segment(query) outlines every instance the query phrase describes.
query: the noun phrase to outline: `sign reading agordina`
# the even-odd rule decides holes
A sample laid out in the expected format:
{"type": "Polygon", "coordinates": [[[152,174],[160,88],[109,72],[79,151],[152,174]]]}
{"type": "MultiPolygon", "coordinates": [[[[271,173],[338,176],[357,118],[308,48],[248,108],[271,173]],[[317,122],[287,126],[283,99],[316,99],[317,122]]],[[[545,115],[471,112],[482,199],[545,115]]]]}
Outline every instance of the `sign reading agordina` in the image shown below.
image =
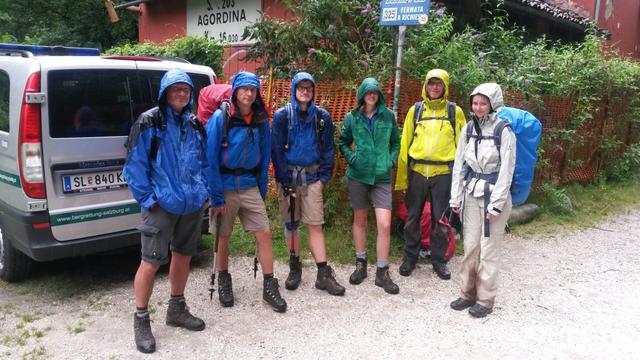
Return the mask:
{"type": "Polygon", "coordinates": [[[203,36],[208,39],[213,39],[221,41],[225,41],[231,44],[242,44],[248,42],[240,40],[246,27],[260,20],[261,0],[187,0],[187,35],[199,36],[203,36]]]}

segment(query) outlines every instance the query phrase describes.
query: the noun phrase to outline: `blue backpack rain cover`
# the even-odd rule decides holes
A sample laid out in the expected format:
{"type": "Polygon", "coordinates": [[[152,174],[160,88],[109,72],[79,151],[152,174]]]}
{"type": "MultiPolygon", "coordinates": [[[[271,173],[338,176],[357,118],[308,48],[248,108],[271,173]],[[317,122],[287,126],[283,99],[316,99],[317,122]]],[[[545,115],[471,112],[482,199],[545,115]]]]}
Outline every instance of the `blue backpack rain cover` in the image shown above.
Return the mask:
{"type": "Polygon", "coordinates": [[[537,160],[537,150],[541,136],[542,130],[542,126],[540,122],[534,115],[527,111],[521,109],[509,107],[502,107],[497,115],[503,120],[509,122],[516,137],[516,161],[514,175],[511,188],[512,204],[517,206],[523,204],[526,200],[530,192],[534,175],[534,167],[537,160]]]}

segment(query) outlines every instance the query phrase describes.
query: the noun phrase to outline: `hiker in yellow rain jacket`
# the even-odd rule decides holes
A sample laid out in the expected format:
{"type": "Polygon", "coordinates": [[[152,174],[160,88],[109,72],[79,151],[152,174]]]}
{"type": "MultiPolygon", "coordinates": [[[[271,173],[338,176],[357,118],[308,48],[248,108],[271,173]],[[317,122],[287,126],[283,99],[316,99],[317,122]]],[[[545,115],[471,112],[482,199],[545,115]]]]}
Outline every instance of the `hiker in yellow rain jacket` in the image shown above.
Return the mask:
{"type": "Polygon", "coordinates": [[[418,102],[409,109],[403,126],[395,187],[396,190],[406,190],[405,202],[408,210],[408,217],[404,230],[404,238],[403,261],[399,271],[402,276],[409,276],[415,268],[418,258],[421,235],[420,220],[425,201],[431,200],[431,211],[432,231],[430,235],[431,249],[431,262],[435,272],[443,281],[451,278],[444,255],[448,240],[442,235],[434,232],[438,220],[449,207],[451,180],[451,170],[455,157],[457,141],[466,122],[463,110],[448,100],[449,74],[442,69],[434,69],[427,73],[422,91],[423,101],[418,102]]]}

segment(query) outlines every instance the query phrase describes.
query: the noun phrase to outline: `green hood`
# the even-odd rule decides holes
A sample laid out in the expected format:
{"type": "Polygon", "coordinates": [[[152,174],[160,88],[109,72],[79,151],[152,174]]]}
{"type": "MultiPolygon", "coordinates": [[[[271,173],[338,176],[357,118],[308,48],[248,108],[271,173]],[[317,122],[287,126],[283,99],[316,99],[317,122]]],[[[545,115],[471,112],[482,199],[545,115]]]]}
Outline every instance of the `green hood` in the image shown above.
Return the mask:
{"type": "Polygon", "coordinates": [[[378,112],[379,112],[386,107],[386,101],[383,93],[381,90],[379,82],[373,78],[365,78],[362,82],[357,91],[357,100],[358,110],[364,103],[364,97],[367,92],[373,91],[377,91],[379,95],[378,106],[378,112]]]}

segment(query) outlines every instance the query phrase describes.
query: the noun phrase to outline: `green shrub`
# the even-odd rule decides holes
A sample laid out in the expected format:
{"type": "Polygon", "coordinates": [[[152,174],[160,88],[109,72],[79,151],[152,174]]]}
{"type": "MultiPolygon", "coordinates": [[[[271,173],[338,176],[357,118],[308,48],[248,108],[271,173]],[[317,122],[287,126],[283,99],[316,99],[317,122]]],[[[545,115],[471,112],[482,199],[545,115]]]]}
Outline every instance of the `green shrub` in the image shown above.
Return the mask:
{"type": "Polygon", "coordinates": [[[223,52],[223,46],[215,40],[208,40],[202,37],[188,36],[185,37],[168,40],[161,44],[156,44],[148,42],[137,44],[126,44],[109,49],[104,53],[107,55],[128,55],[151,56],[163,58],[178,58],[183,59],[195,64],[210,66],[217,74],[222,74],[222,68],[221,64],[223,52]]]}

